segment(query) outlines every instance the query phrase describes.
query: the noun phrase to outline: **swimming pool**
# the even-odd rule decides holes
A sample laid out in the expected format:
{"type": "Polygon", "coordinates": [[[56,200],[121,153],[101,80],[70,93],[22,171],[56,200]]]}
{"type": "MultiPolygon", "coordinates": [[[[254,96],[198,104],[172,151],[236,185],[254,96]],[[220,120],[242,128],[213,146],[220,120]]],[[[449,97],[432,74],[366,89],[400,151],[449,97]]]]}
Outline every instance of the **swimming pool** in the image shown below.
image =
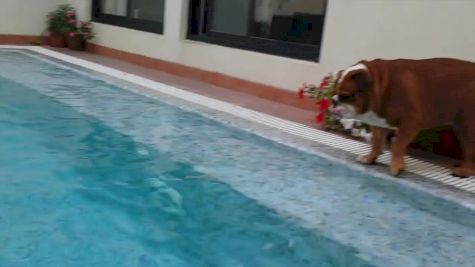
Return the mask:
{"type": "Polygon", "coordinates": [[[0,183],[0,266],[309,266],[470,266],[475,259],[475,213],[456,204],[354,170],[332,161],[302,152],[161,101],[130,92],[127,86],[95,74],[37,54],[5,49],[0,51],[0,183]],[[289,211],[309,206],[311,202],[312,224],[302,225],[289,211]],[[298,201],[300,206],[287,206],[298,201]]]}

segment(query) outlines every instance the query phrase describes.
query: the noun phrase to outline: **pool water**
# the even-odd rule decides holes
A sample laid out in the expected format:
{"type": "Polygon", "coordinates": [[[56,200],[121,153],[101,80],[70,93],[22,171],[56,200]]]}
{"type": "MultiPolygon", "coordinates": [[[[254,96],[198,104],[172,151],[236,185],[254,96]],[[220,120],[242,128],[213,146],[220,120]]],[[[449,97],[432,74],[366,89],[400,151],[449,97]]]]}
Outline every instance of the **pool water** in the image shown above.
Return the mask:
{"type": "Polygon", "coordinates": [[[105,81],[90,73],[86,75],[67,67],[16,51],[0,49],[0,266],[165,266],[169,267],[202,266],[230,267],[291,266],[471,266],[475,259],[475,216],[473,212],[452,204],[373,177],[327,160],[292,149],[163,102],[132,93],[111,82],[105,81]],[[300,226],[300,222],[284,215],[286,210],[302,212],[301,207],[309,208],[315,219],[312,228],[300,226]],[[302,206],[287,206],[288,200],[300,199],[302,206]]]}

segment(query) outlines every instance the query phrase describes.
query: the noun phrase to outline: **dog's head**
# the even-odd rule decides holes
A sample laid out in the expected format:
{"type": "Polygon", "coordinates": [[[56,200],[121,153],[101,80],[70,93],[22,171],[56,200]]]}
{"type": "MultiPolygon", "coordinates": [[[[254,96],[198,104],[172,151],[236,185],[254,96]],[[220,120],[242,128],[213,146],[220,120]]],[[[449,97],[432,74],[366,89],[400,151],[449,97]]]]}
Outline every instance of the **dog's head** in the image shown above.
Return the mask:
{"type": "Polygon", "coordinates": [[[344,70],[338,73],[337,80],[335,87],[335,94],[332,99],[333,105],[340,115],[345,118],[354,118],[359,115],[368,112],[370,104],[369,93],[372,83],[368,68],[363,63],[359,63],[344,70]]]}

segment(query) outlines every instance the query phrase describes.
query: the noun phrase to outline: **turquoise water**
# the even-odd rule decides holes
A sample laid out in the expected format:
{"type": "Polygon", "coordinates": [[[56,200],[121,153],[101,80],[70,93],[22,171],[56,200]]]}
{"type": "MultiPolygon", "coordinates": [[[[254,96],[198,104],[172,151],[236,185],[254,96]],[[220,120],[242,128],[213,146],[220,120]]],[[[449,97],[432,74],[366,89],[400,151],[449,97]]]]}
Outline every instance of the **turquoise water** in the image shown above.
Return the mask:
{"type": "Polygon", "coordinates": [[[475,243],[473,212],[347,168],[323,159],[300,152],[170,105],[128,92],[108,82],[16,52],[0,50],[0,266],[217,266],[252,266],[470,266],[474,259],[475,243]],[[304,229],[295,221],[275,212],[298,211],[300,207],[311,208],[313,230],[304,229]],[[301,205],[287,206],[293,199],[300,199],[301,205]]]}
{"type": "Polygon", "coordinates": [[[316,266],[337,262],[329,249],[339,250],[340,256],[351,258],[350,250],[296,227],[221,183],[203,179],[185,179],[194,176],[206,177],[189,165],[171,160],[168,154],[149,149],[145,156],[140,152],[141,146],[128,137],[105,126],[93,118],[81,114],[44,96],[1,77],[0,104],[1,150],[0,165],[1,224],[0,237],[1,246],[0,265],[5,266],[135,266],[316,266]]]}

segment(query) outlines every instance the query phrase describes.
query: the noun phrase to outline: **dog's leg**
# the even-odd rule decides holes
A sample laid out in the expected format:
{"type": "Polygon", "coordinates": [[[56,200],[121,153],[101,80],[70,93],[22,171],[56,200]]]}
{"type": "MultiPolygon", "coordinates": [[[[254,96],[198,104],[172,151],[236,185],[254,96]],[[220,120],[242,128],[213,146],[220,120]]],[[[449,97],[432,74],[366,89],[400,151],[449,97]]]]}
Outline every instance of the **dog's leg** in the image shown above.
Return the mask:
{"type": "MultiPolygon", "coordinates": [[[[469,123],[469,124],[463,123],[465,124],[457,125],[454,127],[461,141],[462,147],[464,154],[464,159],[461,165],[455,167],[453,171],[453,175],[458,177],[465,178],[475,175],[475,125],[469,123]]],[[[470,119],[466,121],[471,121],[470,119]]]]}
{"type": "Polygon", "coordinates": [[[376,127],[371,127],[372,138],[371,139],[371,150],[370,154],[363,156],[358,157],[357,161],[360,163],[365,164],[375,164],[376,161],[378,157],[382,152],[386,142],[385,143],[389,130],[387,129],[376,127]]]}
{"type": "Polygon", "coordinates": [[[392,145],[392,159],[391,163],[390,170],[391,175],[395,176],[399,174],[405,167],[405,162],[404,157],[407,151],[408,146],[414,139],[420,131],[420,127],[413,124],[405,124],[400,127],[396,136],[395,140],[392,145]]]}

